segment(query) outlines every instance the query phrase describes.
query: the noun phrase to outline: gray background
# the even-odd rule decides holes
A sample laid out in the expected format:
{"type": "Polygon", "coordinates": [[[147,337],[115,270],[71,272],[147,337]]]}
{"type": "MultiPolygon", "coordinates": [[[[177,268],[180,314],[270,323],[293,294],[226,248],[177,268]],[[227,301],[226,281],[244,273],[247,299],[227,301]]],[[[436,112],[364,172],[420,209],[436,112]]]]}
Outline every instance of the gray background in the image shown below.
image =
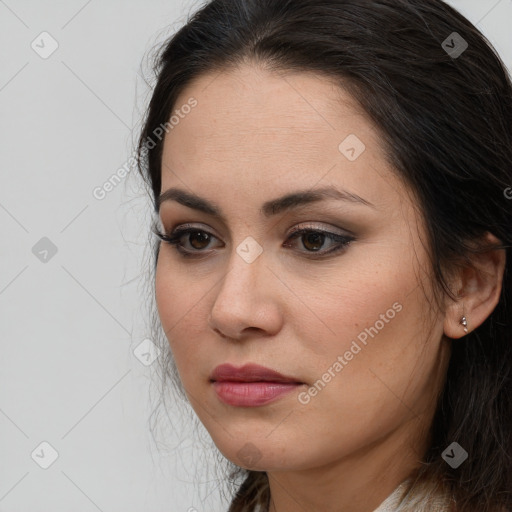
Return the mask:
{"type": "MultiPolygon", "coordinates": [[[[150,206],[133,166],[125,179],[101,200],[92,194],[129,160],[150,90],[139,74],[147,72],[144,58],[152,47],[172,33],[201,2],[197,1],[83,0],[43,2],[16,0],[0,1],[0,229],[0,337],[2,345],[0,365],[0,510],[6,512],[81,511],[166,512],[223,510],[214,473],[205,472],[204,459],[210,451],[208,443],[185,426],[169,431],[160,450],[149,433],[150,397],[153,374],[141,343],[148,335],[142,280],[149,261],[147,251],[150,206]],[[52,462],[52,448],[40,443],[47,442],[59,455],[47,469],[40,467],[52,462]],[[59,47],[47,57],[54,44],[59,47]]],[[[512,0],[451,0],[451,4],[473,21],[491,40],[512,70],[512,0]]]]}

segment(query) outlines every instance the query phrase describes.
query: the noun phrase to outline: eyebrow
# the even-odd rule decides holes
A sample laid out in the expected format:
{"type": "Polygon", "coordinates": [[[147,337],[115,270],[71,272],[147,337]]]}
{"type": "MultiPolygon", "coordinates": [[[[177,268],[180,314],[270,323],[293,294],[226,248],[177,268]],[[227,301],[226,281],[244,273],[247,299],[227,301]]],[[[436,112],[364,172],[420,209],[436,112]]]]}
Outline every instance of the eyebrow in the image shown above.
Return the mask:
{"type": "MultiPolygon", "coordinates": [[[[261,208],[261,212],[266,218],[271,217],[289,210],[324,200],[331,199],[341,200],[364,205],[376,209],[372,203],[362,198],[356,194],[330,186],[324,188],[309,190],[302,190],[296,191],[276,199],[265,202],[261,208]]],[[[161,204],[167,201],[175,201],[187,207],[197,210],[225,221],[225,217],[222,212],[221,208],[216,204],[204,198],[202,198],[194,194],[178,188],[170,188],[161,194],[157,200],[156,208],[159,212],[161,204]]]]}

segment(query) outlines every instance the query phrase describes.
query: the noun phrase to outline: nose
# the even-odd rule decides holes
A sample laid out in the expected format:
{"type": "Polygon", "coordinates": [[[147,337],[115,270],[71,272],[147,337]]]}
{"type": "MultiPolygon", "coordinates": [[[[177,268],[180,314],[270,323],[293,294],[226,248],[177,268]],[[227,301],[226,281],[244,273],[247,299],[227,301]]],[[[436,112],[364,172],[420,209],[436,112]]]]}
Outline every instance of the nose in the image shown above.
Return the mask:
{"type": "Polygon", "coordinates": [[[282,294],[285,288],[272,270],[268,267],[263,252],[253,263],[248,263],[234,251],[229,263],[229,267],[217,287],[208,322],[209,327],[220,336],[234,340],[241,340],[248,337],[274,335],[282,328],[282,294]]]}

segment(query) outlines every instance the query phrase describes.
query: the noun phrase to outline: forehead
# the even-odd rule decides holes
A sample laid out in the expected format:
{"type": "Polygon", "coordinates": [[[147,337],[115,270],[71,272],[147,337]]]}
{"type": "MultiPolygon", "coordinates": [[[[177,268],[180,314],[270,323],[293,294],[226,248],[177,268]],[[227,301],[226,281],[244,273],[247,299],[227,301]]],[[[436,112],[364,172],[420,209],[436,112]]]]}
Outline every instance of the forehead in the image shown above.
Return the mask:
{"type": "MultiPolygon", "coordinates": [[[[346,131],[357,132],[363,138],[372,127],[366,119],[362,110],[350,95],[338,87],[329,78],[311,73],[278,74],[253,66],[245,65],[239,68],[201,76],[184,90],[176,101],[175,109],[179,109],[192,96],[197,99],[198,104],[187,118],[171,131],[176,143],[197,141],[203,151],[228,149],[223,146],[228,144],[231,154],[239,154],[248,159],[256,154],[261,157],[261,150],[271,150],[270,156],[277,150],[283,152],[288,148],[302,148],[301,154],[314,153],[320,142],[325,146],[332,142],[336,151],[339,137],[346,131]]],[[[187,143],[182,149],[190,149],[187,143]]]]}
{"type": "Polygon", "coordinates": [[[245,65],[235,69],[202,75],[185,89],[176,102],[173,113],[193,97],[198,104],[175,125],[165,138],[162,164],[162,191],[177,185],[202,186],[214,195],[227,187],[234,187],[249,198],[258,190],[268,191],[265,195],[272,196],[287,192],[291,188],[312,188],[316,185],[336,185],[361,195],[366,194],[369,201],[374,202],[384,193],[383,181],[396,190],[397,183],[385,157],[378,131],[352,96],[326,76],[310,73],[286,73],[271,72],[257,66],[245,65]]]}

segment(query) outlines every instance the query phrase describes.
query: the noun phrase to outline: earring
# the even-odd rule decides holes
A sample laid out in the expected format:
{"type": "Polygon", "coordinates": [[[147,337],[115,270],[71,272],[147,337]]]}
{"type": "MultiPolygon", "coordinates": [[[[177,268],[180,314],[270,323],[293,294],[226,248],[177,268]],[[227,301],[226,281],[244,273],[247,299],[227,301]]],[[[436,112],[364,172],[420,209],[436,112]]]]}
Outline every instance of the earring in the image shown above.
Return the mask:
{"type": "Polygon", "coordinates": [[[460,322],[461,324],[464,328],[464,332],[467,333],[468,331],[467,324],[467,320],[465,316],[462,316],[462,318],[460,322]]]}

